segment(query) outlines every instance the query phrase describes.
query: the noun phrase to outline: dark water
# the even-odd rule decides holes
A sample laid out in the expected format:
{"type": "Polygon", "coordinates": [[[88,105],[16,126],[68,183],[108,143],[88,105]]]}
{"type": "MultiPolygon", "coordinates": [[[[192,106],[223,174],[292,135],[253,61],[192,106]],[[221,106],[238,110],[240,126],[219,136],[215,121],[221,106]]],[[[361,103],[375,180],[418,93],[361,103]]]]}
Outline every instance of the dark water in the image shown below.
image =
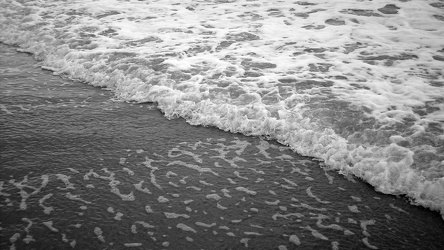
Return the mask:
{"type": "Polygon", "coordinates": [[[264,139],[228,133],[212,128],[190,126],[182,119],[168,120],[151,104],[131,104],[114,101],[110,92],[56,76],[47,71],[42,71],[29,55],[16,52],[14,48],[0,45],[0,220],[0,249],[7,249],[235,249],[368,249],[440,249],[444,244],[444,222],[439,214],[410,204],[402,198],[376,193],[370,185],[324,170],[317,161],[295,154],[286,147],[264,139]]]}

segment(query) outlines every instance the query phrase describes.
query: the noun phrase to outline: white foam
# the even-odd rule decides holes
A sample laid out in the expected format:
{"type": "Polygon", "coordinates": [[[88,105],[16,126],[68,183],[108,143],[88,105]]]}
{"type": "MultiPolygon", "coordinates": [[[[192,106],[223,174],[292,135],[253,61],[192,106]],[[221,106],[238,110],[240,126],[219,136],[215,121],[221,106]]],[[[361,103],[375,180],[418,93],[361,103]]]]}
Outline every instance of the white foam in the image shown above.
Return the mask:
{"type": "Polygon", "coordinates": [[[277,200],[273,201],[265,201],[265,204],[270,205],[272,205],[277,206],[280,202],[280,200],[277,200]]]}
{"type": "Polygon", "coordinates": [[[409,213],[402,209],[390,203],[389,206],[394,209],[398,211],[399,212],[404,213],[408,215],[409,215],[409,213]]]}
{"type": "Polygon", "coordinates": [[[205,197],[208,199],[212,199],[216,201],[218,201],[222,198],[217,194],[209,194],[205,197]]]}
{"type": "Polygon", "coordinates": [[[244,244],[245,247],[248,248],[248,243],[250,239],[251,238],[242,238],[240,241],[240,243],[244,244]]]}
{"type": "Polygon", "coordinates": [[[328,237],[325,236],[320,233],[316,230],[310,227],[311,226],[306,226],[304,227],[300,227],[300,228],[309,230],[314,237],[322,240],[328,240],[328,237]]]}
{"type": "Polygon", "coordinates": [[[58,187],[56,188],[62,190],[75,189],[74,185],[68,180],[72,178],[71,177],[63,174],[56,174],[57,178],[63,182],[66,186],[67,187],[61,188],[62,187],[58,187]]]}
{"type": "Polygon", "coordinates": [[[298,246],[301,244],[299,237],[297,237],[297,236],[293,234],[293,236],[292,234],[289,238],[289,241],[298,246]]]}
{"type": "Polygon", "coordinates": [[[193,158],[197,163],[202,163],[202,158],[201,160],[200,155],[198,155],[192,152],[186,150],[182,150],[177,148],[174,148],[168,151],[168,156],[173,158],[182,156],[183,155],[189,156],[193,158]]]}
{"type": "Polygon", "coordinates": [[[174,165],[179,165],[184,166],[191,169],[198,171],[200,173],[210,173],[216,176],[218,176],[218,174],[209,168],[203,168],[199,166],[194,164],[190,164],[185,162],[179,161],[172,161],[168,163],[167,166],[174,165]]]}
{"type": "Polygon", "coordinates": [[[242,187],[236,187],[236,189],[237,191],[241,191],[254,196],[255,195],[258,193],[255,191],[249,190],[248,188],[242,187]]]}
{"type": "Polygon", "coordinates": [[[298,218],[300,218],[304,217],[304,215],[300,213],[294,213],[284,214],[284,215],[280,213],[277,213],[272,216],[273,221],[274,220],[277,220],[277,218],[281,218],[288,219],[288,217],[294,216],[298,218]]]}
{"type": "Polygon", "coordinates": [[[49,229],[54,232],[58,232],[59,230],[54,227],[53,228],[53,223],[52,221],[48,221],[46,222],[42,222],[42,224],[44,224],[49,229]]]}
{"type": "Polygon", "coordinates": [[[66,243],[69,242],[69,241],[66,236],[66,234],[62,233],[62,241],[66,243]]]}
{"type": "Polygon", "coordinates": [[[258,183],[263,181],[266,179],[261,178],[257,178],[255,182],[258,183]]]}
{"type": "Polygon", "coordinates": [[[186,218],[190,218],[190,216],[186,214],[181,214],[166,212],[164,212],[165,217],[169,219],[175,219],[181,217],[186,218]]]}
{"type": "Polygon", "coordinates": [[[352,199],[357,202],[361,202],[363,200],[359,197],[355,196],[351,196],[352,199]]]}
{"type": "Polygon", "coordinates": [[[190,227],[182,223],[178,223],[176,227],[184,231],[190,232],[197,233],[197,231],[190,227]]]}
{"type": "Polygon", "coordinates": [[[356,213],[360,213],[360,212],[357,206],[355,205],[349,205],[348,208],[351,212],[356,213]]]}
{"type": "Polygon", "coordinates": [[[20,237],[20,233],[16,233],[12,236],[11,236],[10,240],[9,238],[10,243],[14,244],[20,237]]]}
{"type": "Polygon", "coordinates": [[[74,248],[75,248],[76,244],[76,240],[73,240],[70,244],[71,247],[74,248]]]}
{"type": "Polygon", "coordinates": [[[250,235],[259,236],[264,235],[257,232],[244,232],[244,234],[250,236],[250,235]]]}
{"type": "Polygon", "coordinates": [[[351,224],[356,224],[359,223],[355,220],[351,218],[348,218],[347,222],[351,224]]]}
{"type": "MultiPolygon", "coordinates": [[[[416,0],[395,3],[400,9],[398,14],[390,15],[377,11],[380,5],[379,1],[360,2],[345,0],[338,3],[320,2],[315,6],[303,6],[308,16],[292,21],[293,15],[290,9],[295,5],[290,1],[282,1],[276,4],[286,18],[282,20],[268,15],[269,2],[261,0],[249,5],[248,9],[258,15],[257,20],[241,14],[244,2],[230,2],[214,8],[212,1],[202,3],[191,13],[182,5],[174,5],[169,1],[158,1],[149,8],[134,8],[139,3],[100,0],[89,3],[69,2],[46,9],[44,1],[29,2],[25,5],[10,0],[0,11],[0,41],[20,45],[23,51],[31,52],[46,68],[114,91],[117,97],[126,101],[155,102],[168,118],[182,116],[192,125],[214,126],[227,131],[266,136],[289,146],[298,153],[322,159],[329,168],[364,179],[382,193],[405,194],[418,204],[440,211],[444,215],[444,177],[439,170],[443,168],[444,160],[442,146],[444,123],[442,98],[444,91],[441,85],[444,72],[442,65],[442,23],[435,17],[442,14],[440,9],[430,6],[427,1],[416,0]],[[71,24],[64,22],[65,13],[72,10],[81,12],[71,24]],[[373,16],[358,15],[352,11],[361,8],[375,11],[373,16]],[[116,18],[112,15],[99,16],[116,9],[126,18],[116,18]],[[92,35],[79,39],[68,40],[74,37],[80,37],[80,33],[92,35]],[[425,150],[426,146],[432,146],[435,151],[425,150]],[[63,21],[63,29],[55,28],[63,21]],[[309,12],[316,7],[318,12],[309,12]],[[29,7],[29,11],[19,11],[29,7]]],[[[259,147],[259,155],[268,157],[268,142],[264,141],[259,147]]],[[[3,103],[0,107],[3,113],[13,113],[3,103]]],[[[233,167],[239,167],[234,158],[226,161],[233,167]]],[[[150,178],[155,185],[154,168],[150,178]]],[[[22,191],[22,201],[29,197],[22,191]]],[[[199,156],[189,154],[198,162],[199,156]]],[[[190,166],[199,172],[203,169],[190,166]]]]}
{"type": "Polygon", "coordinates": [[[45,214],[49,215],[53,210],[54,212],[54,208],[52,207],[48,207],[43,204],[46,200],[52,197],[54,195],[51,193],[49,194],[48,194],[43,197],[39,200],[39,206],[40,206],[45,210],[43,210],[45,214]]]}
{"type": "Polygon", "coordinates": [[[125,167],[123,168],[122,169],[122,170],[129,174],[131,176],[133,176],[135,174],[134,171],[133,171],[130,169],[125,167]]]}
{"type": "Polygon", "coordinates": [[[263,227],[259,225],[251,224],[250,222],[250,225],[251,227],[263,229],[265,227],[263,227]]]}
{"type": "Polygon", "coordinates": [[[228,189],[224,188],[225,189],[221,189],[221,190],[225,197],[229,198],[233,198],[232,197],[229,193],[230,191],[228,189]]]}
{"type": "Polygon", "coordinates": [[[200,222],[196,222],[194,223],[198,226],[209,228],[213,227],[217,225],[216,223],[207,224],[207,223],[200,222]]]}
{"type": "Polygon", "coordinates": [[[120,212],[117,212],[115,215],[114,220],[120,221],[122,218],[124,214],[120,212]]]}
{"type": "Polygon", "coordinates": [[[279,208],[280,210],[285,212],[288,211],[288,208],[284,206],[279,206],[279,208]]]}
{"type": "Polygon", "coordinates": [[[334,177],[328,174],[326,170],[324,173],[327,178],[329,182],[329,184],[333,184],[334,177]]]}
{"type": "Polygon", "coordinates": [[[130,193],[126,194],[122,194],[118,188],[114,186],[111,188],[111,192],[115,194],[121,198],[123,202],[124,201],[134,201],[135,199],[134,193],[132,190],[130,193]]]}
{"type": "Polygon", "coordinates": [[[172,182],[168,182],[168,184],[174,187],[178,188],[180,187],[176,184],[172,182]]]}
{"type": "Polygon", "coordinates": [[[22,240],[27,244],[28,244],[33,241],[35,242],[36,240],[32,237],[34,236],[29,235],[25,235],[27,236],[22,240]]]}
{"type": "Polygon", "coordinates": [[[206,186],[214,186],[214,184],[209,183],[203,180],[199,180],[199,184],[200,183],[206,186]]]}
{"type": "Polygon", "coordinates": [[[165,203],[169,202],[169,198],[168,200],[167,198],[163,196],[159,196],[157,200],[159,203],[165,203]]]}
{"type": "Polygon", "coordinates": [[[189,186],[185,187],[188,189],[192,189],[198,191],[202,190],[201,189],[201,188],[193,186],[189,186]]]}
{"type": "Polygon", "coordinates": [[[145,211],[148,213],[153,213],[153,212],[152,208],[148,205],[145,206],[145,211]]]}
{"type": "Polygon", "coordinates": [[[144,182],[143,180],[138,183],[136,184],[133,184],[135,188],[135,189],[147,194],[151,194],[150,190],[147,188],[146,187],[142,188],[142,186],[144,182]]]}
{"type": "Polygon", "coordinates": [[[103,235],[103,232],[100,227],[95,227],[94,230],[94,232],[99,240],[102,242],[105,242],[105,239],[103,235]]]}
{"type": "Polygon", "coordinates": [[[296,167],[293,167],[291,173],[297,172],[298,173],[304,175],[308,175],[308,173],[303,172],[300,168],[296,167]]]}
{"type": "Polygon", "coordinates": [[[371,225],[375,225],[376,221],[372,219],[370,220],[362,220],[360,221],[360,225],[363,230],[364,231],[368,231],[367,228],[367,226],[371,225]]]}
{"type": "Polygon", "coordinates": [[[332,224],[326,225],[322,224],[322,220],[324,219],[328,219],[330,217],[320,214],[316,217],[312,217],[309,219],[318,219],[316,224],[319,228],[330,229],[341,231],[344,231],[344,228],[343,228],[337,224],[332,224]]]}
{"type": "Polygon", "coordinates": [[[69,168],[67,169],[74,173],[79,174],[80,172],[78,170],[71,168],[69,168]]]}
{"type": "Polygon", "coordinates": [[[189,177],[187,176],[184,177],[180,180],[179,181],[180,183],[185,185],[186,183],[186,179],[189,177]]]}
{"type": "Polygon", "coordinates": [[[150,174],[150,180],[152,184],[156,187],[161,190],[163,190],[161,186],[157,183],[155,174],[154,173],[157,169],[158,171],[158,167],[154,167],[151,163],[156,161],[147,157],[145,157],[145,162],[141,163],[144,164],[147,168],[151,169],[150,174]]]}
{"type": "Polygon", "coordinates": [[[166,173],[166,177],[169,178],[171,177],[169,176],[177,176],[177,174],[171,171],[169,171],[166,173]]]}
{"type": "Polygon", "coordinates": [[[258,174],[266,175],[265,174],[265,172],[261,170],[258,170],[254,168],[248,168],[258,174]]]}
{"type": "Polygon", "coordinates": [[[20,209],[22,210],[26,210],[27,208],[27,204],[26,202],[28,198],[40,192],[42,188],[43,188],[48,184],[49,180],[49,176],[47,175],[43,175],[41,176],[42,182],[40,186],[41,187],[36,187],[25,184],[28,182],[28,176],[24,176],[22,181],[21,182],[17,182],[13,179],[8,182],[13,185],[20,190],[19,193],[20,194],[22,199],[21,198],[20,209]],[[33,192],[29,193],[23,190],[24,187],[34,190],[33,192]]]}
{"type": "Polygon", "coordinates": [[[290,206],[294,207],[303,208],[310,209],[308,210],[320,211],[324,212],[328,210],[325,208],[317,208],[304,203],[300,203],[300,205],[290,204],[290,206]]]}
{"type": "Polygon", "coordinates": [[[127,247],[140,247],[144,244],[140,243],[124,243],[124,246],[127,247]]]}
{"type": "Polygon", "coordinates": [[[283,184],[282,183],[281,187],[287,189],[292,190],[296,189],[296,188],[283,184]]]}
{"type": "Polygon", "coordinates": [[[362,242],[370,249],[377,249],[379,248],[369,243],[368,237],[366,237],[362,239],[362,242]]]}
{"type": "Polygon", "coordinates": [[[227,179],[230,183],[231,184],[236,185],[237,183],[233,180],[231,178],[227,178],[227,179]]]}
{"type": "Polygon", "coordinates": [[[185,205],[187,205],[194,201],[195,200],[188,199],[190,200],[187,200],[183,201],[185,205]]]}
{"type": "Polygon", "coordinates": [[[143,226],[145,228],[154,228],[156,227],[152,225],[143,221],[136,221],[135,224],[139,224],[143,226]]]}
{"type": "Polygon", "coordinates": [[[286,178],[282,178],[284,181],[293,186],[297,187],[298,185],[294,182],[286,178]]]}
{"type": "Polygon", "coordinates": [[[339,242],[335,241],[334,241],[330,244],[332,244],[332,250],[339,250],[339,242]]]}
{"type": "Polygon", "coordinates": [[[74,195],[69,192],[68,191],[65,195],[65,197],[71,200],[80,201],[86,204],[92,204],[92,202],[84,200],[85,199],[80,198],[80,195],[74,195]]]}

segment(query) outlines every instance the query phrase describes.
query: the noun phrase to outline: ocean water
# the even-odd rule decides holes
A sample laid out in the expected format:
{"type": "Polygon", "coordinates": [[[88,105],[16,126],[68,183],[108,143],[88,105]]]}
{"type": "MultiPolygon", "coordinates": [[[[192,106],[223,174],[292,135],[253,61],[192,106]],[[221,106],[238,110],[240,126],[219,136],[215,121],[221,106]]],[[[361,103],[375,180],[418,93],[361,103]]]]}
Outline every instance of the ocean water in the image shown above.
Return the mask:
{"type": "MultiPolygon", "coordinates": [[[[103,109],[130,105],[110,100],[126,101],[133,104],[126,112],[143,121],[150,112],[165,116],[174,124],[176,117],[184,118],[189,124],[213,127],[211,133],[222,133],[218,129],[234,133],[221,149],[208,151],[220,152],[222,159],[225,151],[246,145],[244,134],[262,137],[260,144],[249,142],[268,159],[265,149],[278,150],[286,146],[290,157],[300,154],[320,160],[322,167],[351,178],[359,177],[380,193],[404,196],[413,203],[444,214],[444,46],[443,37],[444,3],[440,1],[413,0],[409,1],[281,1],[274,3],[267,1],[100,1],[0,1],[0,41],[20,47],[20,51],[31,53],[39,62],[38,66],[60,76],[110,90],[69,88],[66,95],[92,96],[103,109]]],[[[208,167],[193,163],[168,161],[173,174],[175,165],[196,171],[200,175],[216,176],[215,161],[208,167]]],[[[94,122],[67,137],[66,141],[75,143],[77,136],[94,138],[101,133],[87,126],[98,127],[94,122]]],[[[195,152],[176,147],[167,156],[190,157],[199,164],[200,146],[193,146],[195,152]]],[[[153,161],[161,160],[148,153],[144,166],[151,184],[156,188],[153,161]]],[[[121,194],[111,172],[94,172],[89,175],[110,182],[112,192],[121,194]]],[[[111,121],[108,136],[99,136],[108,152],[113,156],[120,154],[106,147],[114,138],[111,121]]],[[[12,185],[22,190],[28,180],[22,176],[22,183],[5,178],[2,185],[12,185]]],[[[12,115],[16,104],[1,102],[2,115],[12,115]]],[[[48,125],[49,142],[58,142],[60,134],[48,125]]],[[[73,115],[71,124],[83,119],[97,119],[82,112],[73,115]]],[[[237,157],[225,162],[234,168],[244,161],[237,157]]],[[[235,187],[237,191],[252,195],[247,185],[235,187]]],[[[236,169],[236,178],[256,179],[236,169]]],[[[313,187],[306,186],[306,195],[316,197],[313,187]]],[[[137,131],[136,123],[118,124],[137,131]]],[[[272,180],[288,187],[298,183],[287,179],[287,184],[272,180]]],[[[51,175],[41,175],[42,185],[48,181],[51,175]]],[[[127,146],[127,150],[140,150],[145,147],[127,146]]],[[[34,86],[24,87],[25,91],[39,90],[34,86]]],[[[193,143],[202,143],[211,137],[203,137],[193,143]]],[[[69,177],[59,177],[69,187],[69,177]]],[[[322,228],[322,219],[321,223],[304,229],[322,228]]],[[[152,141],[153,147],[159,147],[157,139],[152,141]]],[[[68,99],[61,102],[61,106],[70,103],[68,99]]],[[[177,146],[187,141],[177,139],[177,146]]],[[[31,192],[21,191],[22,198],[31,192]]],[[[286,158],[294,164],[300,160],[286,158]]],[[[132,136],[144,137],[133,131],[132,136]]],[[[168,134],[180,137],[176,131],[168,134]]],[[[142,189],[143,182],[134,187],[142,189]]],[[[218,199],[215,194],[208,199],[218,199]]]]}
{"type": "Polygon", "coordinates": [[[43,69],[28,54],[16,52],[16,48],[0,44],[0,142],[0,249],[7,249],[296,249],[441,249],[443,244],[444,222],[439,214],[422,207],[410,205],[405,198],[377,193],[373,187],[356,178],[346,178],[313,158],[301,156],[273,140],[225,132],[216,128],[197,127],[189,125],[182,119],[167,120],[154,104],[126,103],[112,97],[113,93],[51,74],[43,69]]]}

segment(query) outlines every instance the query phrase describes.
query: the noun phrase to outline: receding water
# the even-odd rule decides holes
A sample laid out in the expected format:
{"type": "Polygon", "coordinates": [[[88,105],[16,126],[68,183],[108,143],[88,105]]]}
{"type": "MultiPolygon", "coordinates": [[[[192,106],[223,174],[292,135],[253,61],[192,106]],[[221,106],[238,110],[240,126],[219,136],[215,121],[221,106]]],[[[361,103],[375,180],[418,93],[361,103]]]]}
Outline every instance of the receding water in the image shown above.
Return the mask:
{"type": "Polygon", "coordinates": [[[113,100],[111,92],[52,75],[49,71],[42,71],[29,55],[17,52],[11,47],[0,44],[0,165],[0,249],[114,249],[130,248],[141,249],[356,249],[440,249],[444,244],[444,223],[439,213],[411,205],[403,198],[378,193],[367,183],[324,170],[319,162],[296,154],[286,147],[265,139],[229,133],[213,128],[191,126],[181,119],[167,120],[156,108],[154,104],[131,104],[113,100]]]}

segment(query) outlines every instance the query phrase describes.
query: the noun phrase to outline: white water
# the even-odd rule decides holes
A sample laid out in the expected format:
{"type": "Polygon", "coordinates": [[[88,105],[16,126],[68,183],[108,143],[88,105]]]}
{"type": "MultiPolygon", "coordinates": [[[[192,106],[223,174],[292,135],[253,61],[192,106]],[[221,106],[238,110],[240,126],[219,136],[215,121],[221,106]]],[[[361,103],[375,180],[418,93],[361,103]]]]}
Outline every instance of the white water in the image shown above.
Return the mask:
{"type": "Polygon", "coordinates": [[[112,93],[56,76],[37,68],[38,64],[25,54],[14,51],[14,47],[0,44],[0,102],[10,112],[0,115],[0,140],[3,146],[1,151],[0,204],[2,218],[0,248],[18,249],[51,247],[59,249],[72,248],[87,249],[136,247],[184,249],[221,249],[237,247],[291,249],[294,243],[304,248],[329,249],[365,247],[383,249],[441,249],[444,226],[439,214],[407,204],[404,199],[376,193],[369,185],[320,168],[320,163],[294,153],[287,147],[270,140],[233,134],[211,128],[185,126],[183,119],[166,120],[153,104],[126,103],[111,99],[112,93]]]}
{"type": "MultiPolygon", "coordinates": [[[[384,7],[388,1],[284,1],[277,3],[266,1],[121,1],[102,0],[88,2],[80,1],[2,1],[0,3],[0,41],[19,46],[41,60],[43,67],[114,91],[117,97],[127,101],[156,102],[167,117],[181,116],[194,125],[215,126],[224,130],[271,137],[302,154],[316,157],[325,161],[327,167],[339,170],[345,174],[351,173],[367,181],[379,191],[394,194],[405,194],[416,203],[444,213],[444,55],[443,2],[419,0],[392,2],[396,7],[384,7]]],[[[7,107],[1,106],[2,112],[7,112],[7,107]]]]}

